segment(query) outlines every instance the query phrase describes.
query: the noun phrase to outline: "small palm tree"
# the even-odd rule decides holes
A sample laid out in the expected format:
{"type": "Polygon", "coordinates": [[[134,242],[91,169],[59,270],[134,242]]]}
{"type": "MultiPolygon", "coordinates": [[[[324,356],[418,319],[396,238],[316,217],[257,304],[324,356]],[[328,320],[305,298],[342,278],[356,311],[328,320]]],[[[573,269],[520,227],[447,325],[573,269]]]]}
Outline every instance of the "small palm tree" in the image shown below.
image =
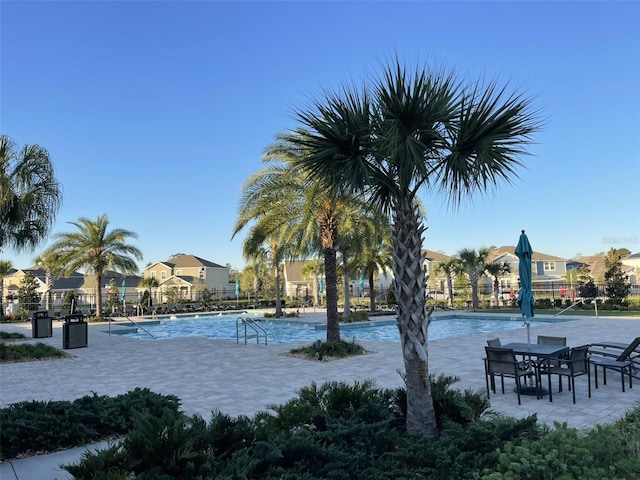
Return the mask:
{"type": "Polygon", "coordinates": [[[473,249],[466,248],[459,251],[457,255],[464,270],[468,276],[471,288],[473,309],[478,309],[479,307],[478,282],[485,269],[486,261],[490,251],[488,248],[481,248],[477,251],[473,249]]]}
{"type": "Polygon", "coordinates": [[[447,283],[448,293],[448,306],[452,309],[454,303],[453,279],[461,270],[460,260],[455,256],[444,262],[439,263],[436,269],[437,272],[441,272],[445,274],[447,283]]]}
{"type": "Polygon", "coordinates": [[[250,228],[243,244],[243,256],[247,261],[255,263],[262,261],[269,262],[273,271],[275,289],[275,317],[283,317],[281,283],[281,275],[280,277],[281,266],[284,260],[286,246],[283,238],[285,234],[285,230],[281,225],[279,230],[269,223],[275,220],[269,216],[264,216],[259,219],[258,223],[250,228]]]}
{"type": "Polygon", "coordinates": [[[490,262],[484,265],[484,273],[492,277],[493,281],[493,285],[494,303],[496,307],[499,305],[499,292],[500,288],[499,281],[499,277],[505,274],[510,273],[510,265],[506,262],[490,262]]]}
{"type": "Polygon", "coordinates": [[[12,270],[12,265],[11,261],[7,260],[0,260],[0,317],[4,316],[4,306],[3,302],[4,294],[4,279],[12,270]]]}
{"type": "Polygon", "coordinates": [[[151,307],[153,302],[152,297],[155,289],[159,288],[159,283],[157,279],[153,277],[145,277],[140,280],[139,285],[140,287],[148,289],[149,295],[147,298],[147,303],[146,307],[149,308],[151,307]]]}
{"type": "Polygon", "coordinates": [[[62,193],[61,186],[55,177],[53,165],[47,150],[37,145],[26,145],[17,153],[15,144],[7,135],[1,135],[0,143],[0,252],[5,247],[12,247],[18,250],[36,247],[47,235],[54,221],[61,203],[62,193]]]}
{"type": "Polygon", "coordinates": [[[51,296],[51,292],[53,284],[53,279],[59,277],[61,272],[59,255],[56,252],[46,251],[34,259],[34,264],[45,269],[45,281],[47,289],[45,295],[45,307],[47,311],[52,308],[51,296]]]}
{"type": "Polygon", "coordinates": [[[142,253],[138,248],[125,242],[129,238],[137,238],[137,233],[123,229],[108,230],[109,222],[107,215],[101,215],[95,221],[82,217],[76,222],[68,222],[77,228],[77,232],[61,233],[54,236],[55,242],[46,250],[45,255],[57,255],[64,274],[70,274],[77,270],[85,269],[94,276],[96,292],[96,314],[98,318],[102,318],[102,298],[101,289],[103,273],[109,269],[117,270],[125,274],[137,273],[138,268],[135,260],[142,260],[142,253]]]}
{"type": "Polygon", "coordinates": [[[480,81],[467,85],[451,73],[423,68],[409,71],[396,61],[383,68],[380,76],[361,89],[349,86],[338,92],[326,91],[324,98],[314,100],[310,106],[294,113],[309,134],[301,136],[296,132],[286,138],[306,154],[298,159],[309,176],[322,184],[326,190],[366,195],[371,204],[393,217],[393,268],[401,344],[406,372],[408,432],[432,436],[437,432],[428,365],[427,335],[429,319],[426,306],[426,284],[424,258],[422,251],[424,228],[417,193],[425,189],[442,191],[454,206],[477,191],[483,192],[512,177],[531,135],[539,126],[529,100],[517,94],[510,95],[494,82],[487,85],[480,81]]]}

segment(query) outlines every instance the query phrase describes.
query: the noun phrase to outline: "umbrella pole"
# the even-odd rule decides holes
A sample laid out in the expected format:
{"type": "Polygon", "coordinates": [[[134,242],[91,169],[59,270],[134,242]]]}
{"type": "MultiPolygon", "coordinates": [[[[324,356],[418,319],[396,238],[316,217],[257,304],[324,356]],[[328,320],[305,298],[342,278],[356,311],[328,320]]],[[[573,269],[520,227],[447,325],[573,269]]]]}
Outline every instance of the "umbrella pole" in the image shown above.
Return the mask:
{"type": "Polygon", "coordinates": [[[531,343],[530,340],[530,321],[528,317],[525,317],[525,323],[527,330],[527,341],[529,347],[531,343]]]}

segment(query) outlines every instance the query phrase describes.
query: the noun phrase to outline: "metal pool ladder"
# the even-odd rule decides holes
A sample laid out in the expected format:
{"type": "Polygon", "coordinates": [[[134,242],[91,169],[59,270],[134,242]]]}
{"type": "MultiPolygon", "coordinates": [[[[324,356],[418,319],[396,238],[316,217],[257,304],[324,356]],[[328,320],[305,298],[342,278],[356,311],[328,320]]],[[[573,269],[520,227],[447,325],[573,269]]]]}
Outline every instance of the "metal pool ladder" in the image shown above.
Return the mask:
{"type": "Polygon", "coordinates": [[[248,317],[238,317],[236,321],[236,328],[237,344],[240,340],[241,330],[241,326],[244,327],[244,342],[246,346],[247,340],[255,338],[258,345],[262,336],[264,339],[264,344],[267,345],[268,344],[267,333],[257,322],[252,319],[248,317]]]}

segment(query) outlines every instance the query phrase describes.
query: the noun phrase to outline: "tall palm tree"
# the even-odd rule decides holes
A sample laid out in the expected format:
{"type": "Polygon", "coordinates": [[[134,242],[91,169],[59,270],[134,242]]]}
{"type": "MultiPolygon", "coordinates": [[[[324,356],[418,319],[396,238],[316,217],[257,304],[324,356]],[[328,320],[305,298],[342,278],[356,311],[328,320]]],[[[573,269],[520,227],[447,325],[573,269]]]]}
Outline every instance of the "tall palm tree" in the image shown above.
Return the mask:
{"type": "Polygon", "coordinates": [[[406,372],[407,402],[407,428],[409,432],[434,436],[437,431],[429,378],[427,342],[428,318],[426,306],[426,281],[422,247],[424,230],[417,195],[424,188],[438,190],[446,195],[453,206],[477,191],[483,191],[512,178],[531,135],[539,126],[530,101],[517,94],[510,95],[495,82],[467,84],[457,79],[454,72],[432,71],[418,67],[410,72],[397,60],[384,67],[380,76],[361,88],[347,85],[339,91],[326,90],[322,97],[311,101],[310,105],[295,112],[296,117],[309,132],[307,136],[291,135],[288,139],[307,153],[299,159],[310,176],[320,181],[328,188],[366,194],[372,203],[393,216],[393,268],[398,310],[398,323],[406,372]]]}
{"type": "Polygon", "coordinates": [[[37,145],[26,145],[17,153],[15,144],[7,135],[1,135],[0,140],[0,226],[0,252],[5,246],[20,250],[36,247],[48,234],[61,204],[62,194],[61,186],[55,177],[53,165],[47,150],[37,145]]]}
{"type": "Polygon", "coordinates": [[[480,248],[477,252],[475,249],[465,248],[459,251],[457,255],[464,272],[468,275],[471,288],[473,309],[479,309],[478,280],[485,270],[486,265],[486,261],[490,252],[489,248],[480,248]]]}
{"type": "Polygon", "coordinates": [[[505,262],[490,262],[485,264],[484,273],[492,277],[493,289],[494,301],[495,307],[499,306],[499,293],[500,289],[499,278],[503,275],[511,271],[509,263],[505,262]]]}
{"type": "Polygon", "coordinates": [[[34,265],[42,267],[45,271],[45,281],[47,289],[45,295],[45,307],[47,311],[52,308],[51,293],[54,277],[58,278],[61,272],[59,255],[55,252],[50,251],[46,251],[34,258],[34,265]]]}
{"type": "Polygon", "coordinates": [[[4,295],[4,279],[12,270],[12,265],[11,261],[7,260],[0,260],[0,317],[4,316],[4,305],[3,301],[4,295]]]}
{"type": "MultiPolygon", "coordinates": [[[[327,311],[327,342],[340,340],[338,309],[336,252],[338,248],[338,227],[346,205],[350,202],[355,201],[353,197],[311,179],[295,162],[306,154],[279,134],[275,142],[268,147],[261,161],[271,164],[250,177],[243,186],[238,211],[238,218],[234,227],[233,237],[250,222],[255,221],[260,225],[261,235],[274,236],[281,242],[288,255],[300,258],[309,258],[322,251],[325,265],[325,287],[327,311]]],[[[302,136],[307,134],[303,131],[298,131],[295,135],[302,136]]]]}
{"type": "Polygon", "coordinates": [[[116,270],[124,274],[132,274],[138,271],[136,260],[142,260],[142,253],[138,248],[126,242],[128,238],[138,238],[135,232],[119,228],[108,231],[109,221],[107,215],[101,215],[94,221],[82,216],[77,222],[68,222],[77,228],[77,232],[60,233],[55,235],[54,242],[45,253],[59,255],[60,264],[64,274],[70,274],[74,271],[84,269],[94,276],[96,292],[96,314],[99,319],[102,315],[102,300],[101,289],[103,273],[109,269],[116,270]]]}

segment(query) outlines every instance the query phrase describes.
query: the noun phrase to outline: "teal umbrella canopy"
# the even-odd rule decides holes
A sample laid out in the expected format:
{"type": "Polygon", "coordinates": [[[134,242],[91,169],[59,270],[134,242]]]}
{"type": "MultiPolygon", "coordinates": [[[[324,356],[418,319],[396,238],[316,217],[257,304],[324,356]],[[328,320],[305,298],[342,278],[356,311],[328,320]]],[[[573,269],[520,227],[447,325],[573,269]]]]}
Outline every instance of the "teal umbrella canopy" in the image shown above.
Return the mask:
{"type": "Polygon", "coordinates": [[[532,291],[532,260],[533,250],[527,237],[523,229],[514,253],[519,259],[519,267],[520,289],[517,299],[519,305],[523,316],[531,319],[534,315],[535,300],[532,291]]]}
{"type": "Polygon", "coordinates": [[[238,280],[236,280],[235,285],[235,293],[236,297],[238,297],[240,293],[240,281],[238,280]]]}
{"type": "Polygon", "coordinates": [[[361,274],[359,278],[359,284],[361,293],[364,289],[365,280],[363,275],[361,274]]]}

